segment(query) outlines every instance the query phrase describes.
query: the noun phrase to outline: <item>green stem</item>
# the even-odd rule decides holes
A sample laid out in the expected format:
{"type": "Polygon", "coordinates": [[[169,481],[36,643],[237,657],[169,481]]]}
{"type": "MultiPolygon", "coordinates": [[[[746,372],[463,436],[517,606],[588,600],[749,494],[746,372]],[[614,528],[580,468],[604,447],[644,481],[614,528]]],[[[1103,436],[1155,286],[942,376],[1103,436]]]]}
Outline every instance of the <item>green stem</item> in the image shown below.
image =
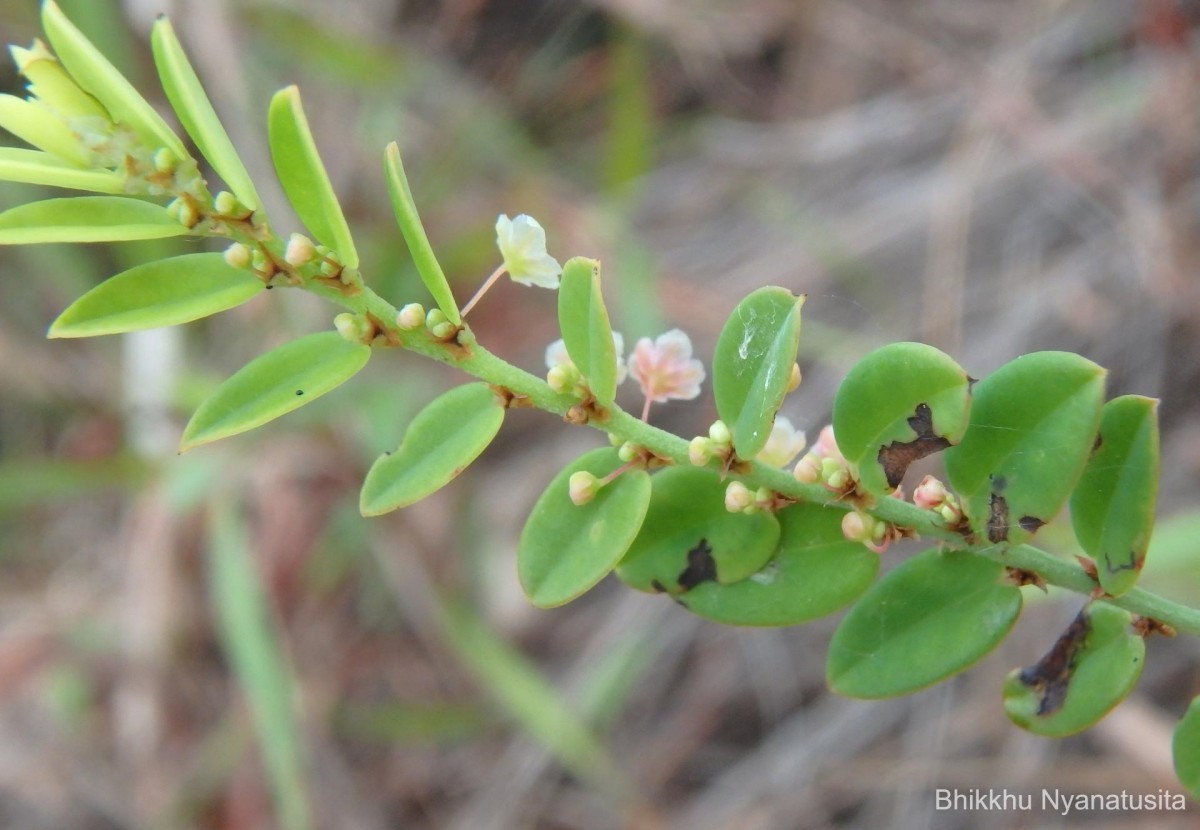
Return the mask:
{"type": "MultiPolygon", "coordinates": [[[[847,502],[820,485],[799,482],[787,471],[751,460],[745,473],[729,475],[754,489],[763,486],[797,501],[821,504],[841,510],[861,509],[874,517],[958,549],[967,550],[1010,567],[1034,573],[1050,584],[1090,597],[1099,585],[1081,566],[1029,545],[1011,546],[973,546],[931,512],[889,496],[866,508],[847,502]]],[[[581,401],[570,395],[557,393],[542,379],[511,364],[477,344],[465,323],[455,344],[438,341],[424,329],[405,331],[396,326],[397,308],[364,285],[353,296],[319,281],[306,281],[302,287],[356,313],[369,315],[406,349],[456,367],[466,373],[525,398],[531,406],[562,416],[581,401]]],[[[593,419],[588,424],[624,442],[631,442],[679,465],[689,465],[688,441],[651,425],[614,405],[605,420],[593,419]]],[[[1099,600],[1166,624],[1180,632],[1200,636],[1200,611],[1136,587],[1120,597],[1099,600]]]]}

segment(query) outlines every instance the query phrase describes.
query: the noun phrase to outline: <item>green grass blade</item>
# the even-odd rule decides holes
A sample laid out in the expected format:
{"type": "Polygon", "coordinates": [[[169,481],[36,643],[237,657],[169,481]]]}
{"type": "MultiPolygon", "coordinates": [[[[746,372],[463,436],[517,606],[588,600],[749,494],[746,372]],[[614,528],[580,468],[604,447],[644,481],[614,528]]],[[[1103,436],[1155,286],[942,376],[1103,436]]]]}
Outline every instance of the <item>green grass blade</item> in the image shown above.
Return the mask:
{"type": "Polygon", "coordinates": [[[258,575],[252,562],[245,529],[230,502],[220,501],[213,506],[209,550],[210,587],[221,643],[248,704],[263,758],[271,783],[280,825],[291,830],[305,830],[313,826],[305,792],[304,762],[302,743],[294,716],[295,687],[280,642],[279,633],[270,622],[270,613],[258,575]]]}

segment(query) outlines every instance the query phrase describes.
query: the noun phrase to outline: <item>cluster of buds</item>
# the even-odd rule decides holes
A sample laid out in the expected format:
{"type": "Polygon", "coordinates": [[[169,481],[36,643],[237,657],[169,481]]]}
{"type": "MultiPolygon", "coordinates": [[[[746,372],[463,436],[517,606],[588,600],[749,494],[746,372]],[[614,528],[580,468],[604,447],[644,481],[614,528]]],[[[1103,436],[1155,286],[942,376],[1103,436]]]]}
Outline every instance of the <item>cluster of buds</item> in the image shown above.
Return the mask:
{"type": "Polygon", "coordinates": [[[774,511],[777,507],[778,496],[775,492],[766,487],[761,487],[753,491],[739,481],[732,481],[727,486],[725,496],[725,506],[728,512],[736,513],[753,514],[766,511],[774,511]]]}
{"type": "Polygon", "coordinates": [[[902,534],[894,525],[876,518],[866,513],[856,510],[848,512],[843,518],[841,525],[843,534],[848,540],[862,543],[872,551],[882,554],[890,545],[894,541],[901,538],[902,534]]]}
{"type": "Polygon", "coordinates": [[[913,494],[913,501],[916,506],[937,513],[949,527],[957,526],[963,521],[964,515],[960,504],[956,496],[948,491],[944,483],[928,474],[920,483],[913,494]]]}
{"type": "MultiPolygon", "coordinates": [[[[11,46],[10,50],[19,72],[28,80],[28,99],[0,94],[0,126],[38,149],[80,170],[111,172],[115,186],[92,179],[80,187],[140,195],[189,195],[205,201],[209,197],[195,160],[187,155],[181,142],[164,125],[157,131],[142,123],[140,131],[116,119],[102,101],[81,87],[45,43],[36,39],[29,48],[11,46]]],[[[180,221],[191,226],[200,220],[181,210],[180,221]]]]}
{"type": "Polygon", "coordinates": [[[726,424],[722,420],[717,420],[711,425],[707,436],[696,436],[689,444],[689,461],[696,466],[705,466],[714,458],[719,459],[724,467],[730,462],[733,456],[732,436],[726,424]]]}
{"type": "Polygon", "coordinates": [[[854,480],[846,460],[837,446],[832,427],[827,425],[821,431],[817,441],[806,455],[797,464],[793,472],[796,479],[803,483],[819,483],[834,492],[845,493],[854,486],[854,480]]]}
{"type": "Polygon", "coordinates": [[[424,327],[434,339],[441,341],[450,341],[458,335],[459,327],[449,321],[444,312],[437,308],[430,309],[427,313],[421,303],[409,303],[399,310],[396,321],[398,327],[404,331],[414,331],[424,327]]]}

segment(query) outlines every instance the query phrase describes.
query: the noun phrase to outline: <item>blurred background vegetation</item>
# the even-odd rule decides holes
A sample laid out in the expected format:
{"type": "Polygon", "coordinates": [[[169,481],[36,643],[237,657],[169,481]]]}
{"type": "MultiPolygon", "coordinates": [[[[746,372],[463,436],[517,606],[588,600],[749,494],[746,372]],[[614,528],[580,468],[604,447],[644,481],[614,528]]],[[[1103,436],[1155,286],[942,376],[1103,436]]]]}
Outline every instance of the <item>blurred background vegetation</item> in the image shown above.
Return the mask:
{"type": "MultiPolygon", "coordinates": [[[[1003,675],[1040,657],[1082,601],[1036,594],[1010,641],[969,673],[908,699],[864,703],[830,697],[823,683],[824,650],[836,618],[791,630],[731,630],[697,620],[664,598],[637,595],[609,580],[578,602],[552,613],[530,609],[516,584],[514,553],[523,518],[557,468],[604,437],[535,412],[516,413],[470,473],[423,504],[375,521],[357,516],[357,489],[371,460],[396,445],[415,410],[461,377],[406,354],[381,354],[345,388],[266,428],[178,457],[173,448],[191,408],[225,376],[275,343],[329,326],[334,309],[310,297],[275,291],[225,315],[166,334],[74,342],[44,340],[48,322],[91,284],[169,251],[165,244],[7,249],[0,267],[0,827],[107,828],[986,828],[1066,826],[1053,814],[934,813],[934,787],[1174,792],[1168,732],[1200,685],[1198,643],[1153,639],[1140,690],[1095,730],[1058,743],[1027,736],[1006,722],[999,700],[1003,675]]],[[[383,145],[398,139],[428,231],[461,300],[495,266],[494,217],[529,212],[546,225],[552,254],[602,257],[610,309],[627,342],[680,325],[706,360],[727,311],[752,288],[775,283],[809,295],[801,347],[805,383],[783,412],[815,438],[843,373],[874,345],[914,338],[945,348],[977,377],[1028,350],[1075,350],[1111,369],[1110,393],[1161,396],[1164,460],[1160,526],[1144,581],[1178,598],[1200,603],[1200,175],[1200,7],[1184,0],[444,0],[175,0],[77,0],[60,3],[155,102],[162,102],[146,43],[153,16],[168,11],[283,232],[294,230],[265,156],[265,106],[275,89],[296,82],[362,252],[365,277],[392,302],[427,301],[392,219],[381,174],[383,145]]],[[[540,375],[545,344],[557,337],[554,293],[502,284],[471,317],[488,348],[540,375]]],[[[716,417],[709,397],[655,408],[654,422],[690,437],[716,417]]],[[[34,0],[0,0],[0,35],[23,46],[38,34],[34,0]]],[[[1072,828],[1195,827],[1188,816],[1077,815],[1072,828]]],[[[1046,547],[1071,555],[1069,524],[1044,530],[1046,547]]],[[[4,183],[2,208],[47,194],[4,183]]],[[[19,94],[21,81],[5,63],[0,88],[19,94]]],[[[914,550],[892,549],[885,569],[914,550]]]]}

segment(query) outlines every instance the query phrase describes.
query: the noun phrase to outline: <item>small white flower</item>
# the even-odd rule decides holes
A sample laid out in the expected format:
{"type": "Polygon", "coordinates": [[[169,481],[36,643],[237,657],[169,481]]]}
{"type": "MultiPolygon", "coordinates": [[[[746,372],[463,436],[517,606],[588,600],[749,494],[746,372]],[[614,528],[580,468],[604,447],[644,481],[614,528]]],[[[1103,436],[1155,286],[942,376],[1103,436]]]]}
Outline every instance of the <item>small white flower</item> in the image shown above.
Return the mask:
{"type": "Polygon", "coordinates": [[[672,399],[687,400],[693,399],[700,394],[700,385],[706,376],[702,362],[692,358],[692,344],[687,334],[677,328],[661,335],[653,341],[648,338],[640,338],[629,360],[629,371],[641,386],[647,399],[659,403],[672,399]]]}
{"type": "Polygon", "coordinates": [[[558,287],[562,269],[559,263],[547,253],[545,231],[535,219],[523,214],[512,219],[503,214],[498,217],[496,224],[497,244],[503,258],[504,268],[515,282],[553,289],[558,287]]]}
{"type": "Polygon", "coordinates": [[[788,418],[781,416],[777,416],[770,435],[766,444],[756,457],[757,460],[770,466],[783,467],[789,464],[804,448],[806,444],[805,433],[796,430],[788,418]]]}
{"type": "MultiPolygon", "coordinates": [[[[545,354],[546,366],[551,369],[558,367],[576,369],[568,353],[563,339],[559,339],[550,344],[547,348],[545,354]]],[[[614,331],[612,334],[617,364],[617,384],[622,384],[629,374],[624,357],[624,342],[621,333],[614,331]]]]}

